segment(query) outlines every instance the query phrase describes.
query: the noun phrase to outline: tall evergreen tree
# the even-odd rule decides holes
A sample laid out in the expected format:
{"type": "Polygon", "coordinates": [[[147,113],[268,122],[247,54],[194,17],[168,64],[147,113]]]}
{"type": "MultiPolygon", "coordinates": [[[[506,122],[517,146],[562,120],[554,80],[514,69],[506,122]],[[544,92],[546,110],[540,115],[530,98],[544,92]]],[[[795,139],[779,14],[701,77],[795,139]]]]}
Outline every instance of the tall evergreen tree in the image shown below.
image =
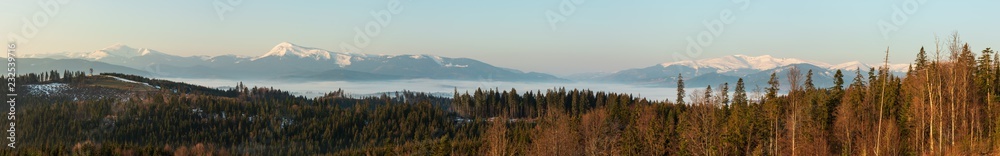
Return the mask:
{"type": "Polygon", "coordinates": [[[742,78],[739,78],[738,82],[737,80],[737,83],[734,94],[733,99],[734,104],[739,106],[746,105],[748,101],[745,89],[744,82],[742,78]]]}
{"type": "Polygon", "coordinates": [[[73,80],[73,76],[71,72],[69,70],[65,70],[63,76],[63,82],[67,82],[67,83],[72,81],[73,80]]]}
{"type": "MultiPolygon", "coordinates": [[[[711,103],[712,99],[712,88],[710,84],[706,89],[704,93],[704,97],[706,101],[710,101],[711,103]]],[[[697,102],[696,100],[695,102],[697,102]]]]}
{"type": "Polygon", "coordinates": [[[683,78],[681,74],[678,74],[677,81],[677,95],[676,104],[680,105],[684,105],[685,103],[683,99],[685,94],[683,78]]]}
{"type": "Polygon", "coordinates": [[[721,95],[722,101],[719,101],[723,104],[729,104],[730,102],[728,91],[729,90],[728,83],[728,82],[724,83],[723,83],[721,87],[721,95]]]}
{"type": "Polygon", "coordinates": [[[992,67],[993,65],[992,60],[993,50],[990,48],[986,48],[986,49],[982,51],[982,54],[979,59],[977,63],[978,72],[980,72],[976,74],[982,79],[984,79],[994,76],[990,73],[992,73],[992,67]]]}
{"type": "Polygon", "coordinates": [[[877,78],[875,74],[876,69],[873,67],[871,67],[868,73],[868,79],[867,84],[870,86],[874,85],[876,81],[877,78]]]}
{"type": "Polygon", "coordinates": [[[835,74],[834,77],[834,85],[833,90],[837,92],[842,91],[843,87],[843,83],[844,83],[842,70],[838,69],[835,74]]]}
{"type": "MultiPolygon", "coordinates": [[[[994,77],[993,84],[1000,84],[1000,53],[998,53],[994,55],[994,58],[992,62],[995,64],[993,68],[994,70],[994,77]]],[[[1000,85],[995,85],[994,88],[994,90],[996,90],[1000,91],[1000,85]]],[[[997,136],[1000,137],[1000,135],[997,136]]]]}
{"type": "Polygon", "coordinates": [[[914,63],[916,64],[916,66],[914,70],[919,70],[923,69],[927,64],[928,66],[928,62],[925,49],[923,48],[925,47],[921,47],[916,59],[914,63]]]}
{"type": "Polygon", "coordinates": [[[769,80],[768,83],[770,86],[767,88],[766,97],[768,100],[772,100],[776,98],[779,90],[780,85],[775,71],[771,75],[769,80]]]}
{"type": "Polygon", "coordinates": [[[860,68],[859,67],[856,71],[856,77],[854,78],[852,83],[850,87],[854,88],[855,87],[863,87],[865,83],[864,82],[862,75],[860,72],[860,68]]]}
{"type": "Polygon", "coordinates": [[[813,71],[811,68],[810,70],[808,70],[804,84],[805,89],[807,90],[811,90],[815,89],[812,79],[813,71]]]}
{"type": "Polygon", "coordinates": [[[975,57],[971,50],[971,49],[968,43],[965,43],[962,47],[962,51],[960,54],[960,59],[957,61],[962,64],[966,67],[974,67],[976,66],[975,57]]]}

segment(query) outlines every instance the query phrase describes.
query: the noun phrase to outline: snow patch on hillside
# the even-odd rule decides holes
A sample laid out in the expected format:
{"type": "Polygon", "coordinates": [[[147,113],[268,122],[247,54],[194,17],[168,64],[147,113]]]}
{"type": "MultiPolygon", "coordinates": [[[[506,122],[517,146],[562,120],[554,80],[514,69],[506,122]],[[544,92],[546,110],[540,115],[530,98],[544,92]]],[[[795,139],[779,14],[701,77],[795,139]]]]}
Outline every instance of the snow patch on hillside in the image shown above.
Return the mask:
{"type": "Polygon", "coordinates": [[[25,85],[28,90],[28,93],[34,95],[48,95],[61,93],[61,92],[66,90],[69,89],[68,85],[63,83],[50,83],[48,84],[26,85],[25,85]]]}
{"type": "MultiPolygon", "coordinates": [[[[150,85],[147,83],[143,83],[139,82],[126,79],[118,77],[112,76],[107,76],[113,78],[120,81],[131,83],[142,84],[148,86],[153,87],[155,86],[150,85]]],[[[157,86],[156,88],[158,88],[157,86]]]]}
{"type": "Polygon", "coordinates": [[[447,67],[451,67],[460,68],[465,68],[469,66],[467,65],[457,65],[450,63],[447,64],[443,66],[447,67]]]}

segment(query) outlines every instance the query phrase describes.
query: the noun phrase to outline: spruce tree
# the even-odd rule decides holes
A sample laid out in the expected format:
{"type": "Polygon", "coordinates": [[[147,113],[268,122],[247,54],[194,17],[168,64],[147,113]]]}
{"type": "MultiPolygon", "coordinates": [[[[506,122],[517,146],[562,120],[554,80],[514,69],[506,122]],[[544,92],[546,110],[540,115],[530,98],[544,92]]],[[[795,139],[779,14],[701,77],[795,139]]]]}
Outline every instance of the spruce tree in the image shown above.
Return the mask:
{"type": "Polygon", "coordinates": [[[860,69],[859,67],[856,71],[856,76],[853,81],[850,87],[854,88],[857,87],[863,87],[864,85],[862,74],[860,73],[860,69]]]}
{"type": "Polygon", "coordinates": [[[916,64],[916,66],[915,70],[920,70],[924,68],[927,64],[928,62],[925,49],[923,48],[925,47],[921,47],[916,59],[914,63],[916,64]]]}
{"type": "Polygon", "coordinates": [[[986,49],[982,51],[982,55],[978,61],[977,69],[978,68],[977,78],[981,80],[981,82],[988,82],[989,77],[993,77],[992,72],[991,66],[993,65],[991,58],[993,54],[993,50],[990,49],[992,48],[986,48],[986,49]]]}
{"type": "Polygon", "coordinates": [[[834,77],[834,85],[833,90],[837,92],[842,91],[843,87],[843,82],[844,84],[843,78],[844,74],[843,76],[842,70],[838,69],[835,74],[834,77]]]}
{"type": "Polygon", "coordinates": [[[747,97],[745,89],[744,82],[742,78],[739,78],[739,79],[736,86],[735,91],[733,98],[733,102],[737,105],[742,106],[742,105],[746,105],[748,101],[747,102],[747,97]]]}
{"type": "MultiPolygon", "coordinates": [[[[713,101],[712,100],[712,88],[710,84],[706,89],[704,93],[704,97],[706,101],[711,102],[715,102],[713,101]]],[[[695,102],[697,102],[696,100],[695,102]]]]}
{"type": "Polygon", "coordinates": [[[681,74],[678,74],[677,81],[677,95],[676,104],[680,105],[684,105],[685,103],[683,99],[684,95],[685,95],[683,78],[681,74]]]}
{"type": "Polygon", "coordinates": [[[808,70],[804,84],[806,90],[811,90],[815,89],[814,86],[812,79],[813,72],[810,68],[810,70],[808,70]]]}
{"type": "Polygon", "coordinates": [[[868,79],[867,84],[871,86],[875,84],[877,78],[874,72],[875,72],[876,69],[873,67],[871,67],[868,73],[868,79]]]}
{"type": "Polygon", "coordinates": [[[779,90],[780,85],[776,74],[774,71],[771,75],[769,80],[768,83],[771,86],[767,88],[766,98],[769,100],[771,100],[777,97],[777,93],[779,90]]]}
{"type": "Polygon", "coordinates": [[[68,83],[72,81],[73,77],[72,73],[69,72],[69,70],[65,70],[63,76],[63,82],[68,83]]]}
{"type": "Polygon", "coordinates": [[[721,87],[721,95],[722,101],[719,101],[723,104],[729,104],[730,102],[730,100],[728,94],[729,87],[728,86],[728,81],[727,83],[723,83],[721,87]]]}
{"type": "MultiPolygon", "coordinates": [[[[993,68],[994,70],[994,72],[993,73],[997,75],[994,75],[993,83],[991,84],[1000,84],[1000,54],[995,54],[992,62],[995,64],[993,68]]],[[[995,87],[994,85],[994,90],[1000,90],[1000,85],[996,85],[995,87]]]]}

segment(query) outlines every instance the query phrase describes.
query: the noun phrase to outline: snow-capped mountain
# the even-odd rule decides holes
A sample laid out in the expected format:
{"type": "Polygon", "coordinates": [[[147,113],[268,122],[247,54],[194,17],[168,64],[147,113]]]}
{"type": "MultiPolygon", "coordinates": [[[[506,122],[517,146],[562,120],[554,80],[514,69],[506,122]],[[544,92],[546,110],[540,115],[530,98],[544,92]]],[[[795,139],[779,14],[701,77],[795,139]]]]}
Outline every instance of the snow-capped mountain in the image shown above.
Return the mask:
{"type": "Polygon", "coordinates": [[[268,52],[262,55],[252,58],[251,61],[269,57],[286,58],[308,58],[316,60],[333,60],[341,67],[351,65],[351,59],[355,57],[366,57],[366,55],[360,54],[343,53],[333,52],[317,48],[305,47],[296,45],[292,43],[286,42],[282,42],[275,46],[268,52]]]}
{"type": "Polygon", "coordinates": [[[868,64],[863,63],[858,61],[849,61],[851,62],[847,62],[835,65],[830,67],[830,69],[832,69],[837,70],[835,69],[844,70],[855,70],[862,69],[862,70],[871,68],[872,66],[868,64]]]}
{"type": "Polygon", "coordinates": [[[316,48],[312,48],[299,46],[288,42],[282,42],[275,46],[268,52],[260,56],[253,58],[252,60],[268,57],[288,57],[309,58],[313,58],[317,60],[323,59],[324,60],[330,60],[332,52],[316,48]]]}
{"type": "MultiPolygon", "coordinates": [[[[732,55],[723,57],[663,63],[649,67],[624,70],[590,79],[578,79],[576,80],[614,82],[636,84],[673,85],[680,73],[688,84],[699,85],[708,85],[726,82],[732,83],[739,78],[743,78],[751,83],[757,83],[756,81],[766,82],[771,73],[783,73],[790,67],[794,66],[800,69],[804,75],[808,70],[812,70],[817,78],[831,78],[836,70],[842,70],[845,76],[853,76],[856,70],[867,71],[874,67],[882,65],[871,65],[855,61],[832,65],[824,62],[791,58],[778,58],[768,55],[756,56],[732,55]]],[[[909,64],[889,64],[889,70],[898,75],[907,72],[909,64]]]]}
{"type": "Polygon", "coordinates": [[[136,49],[119,43],[94,52],[90,53],[86,57],[91,59],[98,60],[107,58],[111,57],[124,58],[129,58],[138,56],[142,56],[152,54],[161,54],[160,52],[154,51],[149,49],[143,48],[136,49]]]}
{"type": "Polygon", "coordinates": [[[775,58],[770,55],[764,55],[755,57],[743,55],[732,55],[723,57],[689,61],[669,62],[660,64],[660,66],[665,67],[673,65],[679,65],[686,66],[697,69],[703,69],[707,68],[712,69],[716,69],[720,72],[726,72],[735,70],[746,69],[765,70],[793,64],[801,64],[803,63],[812,64],[823,67],[829,66],[828,64],[816,61],[812,61],[790,58],[775,58]]]}
{"type": "Polygon", "coordinates": [[[189,57],[184,57],[168,54],[151,49],[145,48],[134,48],[120,43],[106,47],[102,49],[88,52],[69,52],[31,55],[25,56],[28,58],[42,58],[65,59],[80,59],[84,60],[102,62],[115,65],[119,65],[137,69],[146,69],[152,66],[164,64],[169,65],[183,65],[196,64],[204,60],[200,57],[193,56],[189,57]]]}
{"type": "Polygon", "coordinates": [[[452,58],[430,55],[379,55],[337,52],[316,48],[301,46],[287,42],[282,42],[258,56],[223,55],[217,56],[176,56],[144,48],[134,48],[121,44],[113,45],[103,49],[91,52],[70,52],[27,56],[38,58],[76,59],[108,63],[146,71],[157,76],[172,77],[253,79],[287,79],[328,80],[407,79],[415,78],[477,80],[485,78],[501,81],[566,81],[555,76],[539,73],[529,73],[493,66],[476,60],[464,58],[452,58]]]}
{"type": "MultiPolygon", "coordinates": [[[[829,69],[834,70],[840,69],[841,70],[848,71],[852,71],[860,69],[863,70],[868,70],[873,67],[878,68],[884,64],[877,64],[873,65],[859,62],[860,61],[850,61],[852,62],[847,62],[829,67],[829,69]]],[[[897,72],[904,72],[908,70],[909,70],[910,64],[888,64],[889,67],[888,67],[890,71],[897,72]]]]}
{"type": "Polygon", "coordinates": [[[115,59],[123,59],[152,54],[163,54],[160,52],[149,49],[144,48],[140,48],[136,49],[123,44],[119,44],[115,44],[99,50],[88,52],[66,52],[60,53],[38,54],[31,55],[25,56],[31,58],[74,58],[90,60],[115,59]]]}

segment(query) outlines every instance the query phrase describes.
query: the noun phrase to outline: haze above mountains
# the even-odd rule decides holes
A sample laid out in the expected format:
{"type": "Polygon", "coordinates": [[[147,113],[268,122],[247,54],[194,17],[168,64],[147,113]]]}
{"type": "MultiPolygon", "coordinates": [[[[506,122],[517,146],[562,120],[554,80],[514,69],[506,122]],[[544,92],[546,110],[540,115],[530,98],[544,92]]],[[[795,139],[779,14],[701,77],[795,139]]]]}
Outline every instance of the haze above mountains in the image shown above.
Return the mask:
{"type": "MultiPolygon", "coordinates": [[[[744,78],[750,86],[759,85],[767,80],[771,73],[777,72],[783,80],[788,68],[795,66],[804,73],[813,69],[816,86],[832,86],[832,78],[836,70],[844,70],[845,80],[848,84],[855,74],[855,69],[861,69],[864,74],[874,66],[856,61],[837,64],[829,64],[824,62],[791,58],[777,58],[769,55],[757,56],[734,55],[715,58],[664,63],[642,68],[627,69],[611,73],[592,73],[576,74],[560,78],[549,74],[532,72],[524,72],[514,69],[498,67],[471,58],[453,58],[431,55],[383,55],[337,52],[302,46],[283,41],[259,56],[224,55],[216,56],[179,56],[145,48],[135,48],[122,44],[116,44],[99,50],[88,52],[70,52],[27,55],[19,61],[30,63],[22,66],[21,72],[38,72],[52,70],[78,70],[85,71],[92,67],[97,72],[115,72],[131,74],[148,75],[156,77],[200,78],[249,80],[316,81],[368,81],[414,79],[473,80],[532,82],[566,82],[571,81],[602,82],[658,86],[674,86],[678,74],[682,74],[688,86],[714,85],[728,82],[732,84],[739,78],[744,78]]],[[[890,64],[890,70],[898,75],[908,70],[909,64],[890,64]]]]}

